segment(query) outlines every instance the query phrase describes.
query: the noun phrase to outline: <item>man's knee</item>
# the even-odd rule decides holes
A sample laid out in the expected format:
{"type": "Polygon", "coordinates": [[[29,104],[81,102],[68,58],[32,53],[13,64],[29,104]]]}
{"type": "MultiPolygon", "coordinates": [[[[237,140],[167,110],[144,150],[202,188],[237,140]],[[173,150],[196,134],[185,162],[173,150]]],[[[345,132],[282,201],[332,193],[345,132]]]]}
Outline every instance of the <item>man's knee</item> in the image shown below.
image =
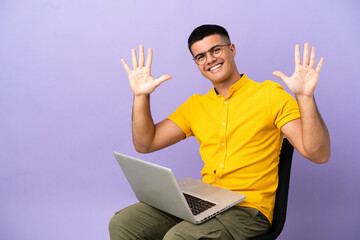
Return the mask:
{"type": "Polygon", "coordinates": [[[169,215],[158,210],[145,204],[141,203],[138,203],[125,208],[114,215],[110,220],[109,227],[110,239],[114,240],[127,239],[127,240],[134,239],[162,239],[166,232],[177,223],[175,219],[169,215]]]}
{"type": "Polygon", "coordinates": [[[136,226],[134,217],[136,216],[136,204],[131,206],[130,206],[116,213],[111,219],[109,223],[109,229],[110,239],[114,240],[115,239],[119,240],[122,239],[136,239],[136,226]]]}
{"type": "Polygon", "coordinates": [[[124,219],[121,214],[118,214],[121,212],[118,212],[112,217],[109,223],[109,229],[110,239],[115,240],[113,239],[125,239],[125,237],[123,231],[124,230],[123,227],[126,222],[124,222],[124,219]],[[122,237],[123,235],[123,238],[122,237]]]}

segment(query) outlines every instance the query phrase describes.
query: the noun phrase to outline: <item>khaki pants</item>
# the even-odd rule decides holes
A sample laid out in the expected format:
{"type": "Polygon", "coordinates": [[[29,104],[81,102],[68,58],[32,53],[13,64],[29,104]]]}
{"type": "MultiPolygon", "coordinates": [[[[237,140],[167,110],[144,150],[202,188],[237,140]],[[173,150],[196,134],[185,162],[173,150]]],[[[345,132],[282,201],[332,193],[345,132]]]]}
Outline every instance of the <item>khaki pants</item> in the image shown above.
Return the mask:
{"type": "Polygon", "coordinates": [[[197,225],[182,220],[169,214],[163,212],[143,203],[138,203],[125,208],[114,215],[111,220],[109,226],[109,231],[111,240],[130,240],[134,239],[159,240],[163,239],[168,240],[174,240],[179,239],[183,240],[206,239],[240,240],[259,235],[268,231],[270,225],[266,217],[256,209],[252,208],[235,206],[211,219],[201,224],[197,225]]]}

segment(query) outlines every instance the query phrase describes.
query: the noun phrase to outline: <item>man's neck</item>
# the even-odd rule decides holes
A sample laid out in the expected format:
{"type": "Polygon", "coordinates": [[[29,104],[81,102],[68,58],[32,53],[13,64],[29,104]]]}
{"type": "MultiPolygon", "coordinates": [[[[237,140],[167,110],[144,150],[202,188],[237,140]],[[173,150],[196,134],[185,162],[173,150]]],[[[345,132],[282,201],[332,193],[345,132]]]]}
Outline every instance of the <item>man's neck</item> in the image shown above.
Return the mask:
{"type": "Polygon", "coordinates": [[[213,83],[216,93],[219,95],[223,96],[224,98],[228,97],[229,93],[229,90],[232,85],[241,79],[242,75],[238,74],[235,75],[235,76],[230,79],[229,80],[218,83],[213,83]]]}

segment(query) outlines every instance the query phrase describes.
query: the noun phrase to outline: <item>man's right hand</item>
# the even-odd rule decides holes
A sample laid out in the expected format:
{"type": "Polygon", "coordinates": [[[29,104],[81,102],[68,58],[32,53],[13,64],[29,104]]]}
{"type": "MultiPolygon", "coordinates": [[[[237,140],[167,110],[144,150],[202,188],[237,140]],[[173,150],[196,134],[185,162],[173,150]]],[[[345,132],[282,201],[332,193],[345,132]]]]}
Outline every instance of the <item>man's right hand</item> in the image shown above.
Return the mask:
{"type": "Polygon", "coordinates": [[[152,49],[149,47],[147,61],[145,66],[144,48],[141,44],[138,51],[140,51],[139,56],[139,61],[137,60],[136,51],[135,49],[132,49],[132,54],[133,70],[131,70],[127,63],[126,63],[124,59],[121,60],[124,67],[128,74],[130,85],[133,91],[135,96],[148,95],[152,93],[161,83],[172,78],[172,75],[164,75],[157,79],[156,79],[151,75],[152,53],[152,49]]]}

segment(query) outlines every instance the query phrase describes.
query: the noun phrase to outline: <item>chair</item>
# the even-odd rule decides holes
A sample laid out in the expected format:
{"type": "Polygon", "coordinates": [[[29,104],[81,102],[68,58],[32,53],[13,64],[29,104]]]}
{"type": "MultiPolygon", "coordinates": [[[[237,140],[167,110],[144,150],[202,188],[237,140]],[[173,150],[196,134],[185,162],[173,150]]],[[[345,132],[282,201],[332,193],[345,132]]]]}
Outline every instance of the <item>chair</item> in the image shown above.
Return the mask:
{"type": "Polygon", "coordinates": [[[276,192],[276,196],[274,209],[274,213],[272,225],[268,232],[264,234],[251,238],[251,240],[269,240],[276,239],[280,234],[284,226],[286,217],[287,206],[289,185],[291,168],[292,159],[294,147],[290,143],[286,138],[284,138],[282,147],[280,155],[279,167],[278,171],[279,175],[279,180],[278,187],[276,192]]]}

